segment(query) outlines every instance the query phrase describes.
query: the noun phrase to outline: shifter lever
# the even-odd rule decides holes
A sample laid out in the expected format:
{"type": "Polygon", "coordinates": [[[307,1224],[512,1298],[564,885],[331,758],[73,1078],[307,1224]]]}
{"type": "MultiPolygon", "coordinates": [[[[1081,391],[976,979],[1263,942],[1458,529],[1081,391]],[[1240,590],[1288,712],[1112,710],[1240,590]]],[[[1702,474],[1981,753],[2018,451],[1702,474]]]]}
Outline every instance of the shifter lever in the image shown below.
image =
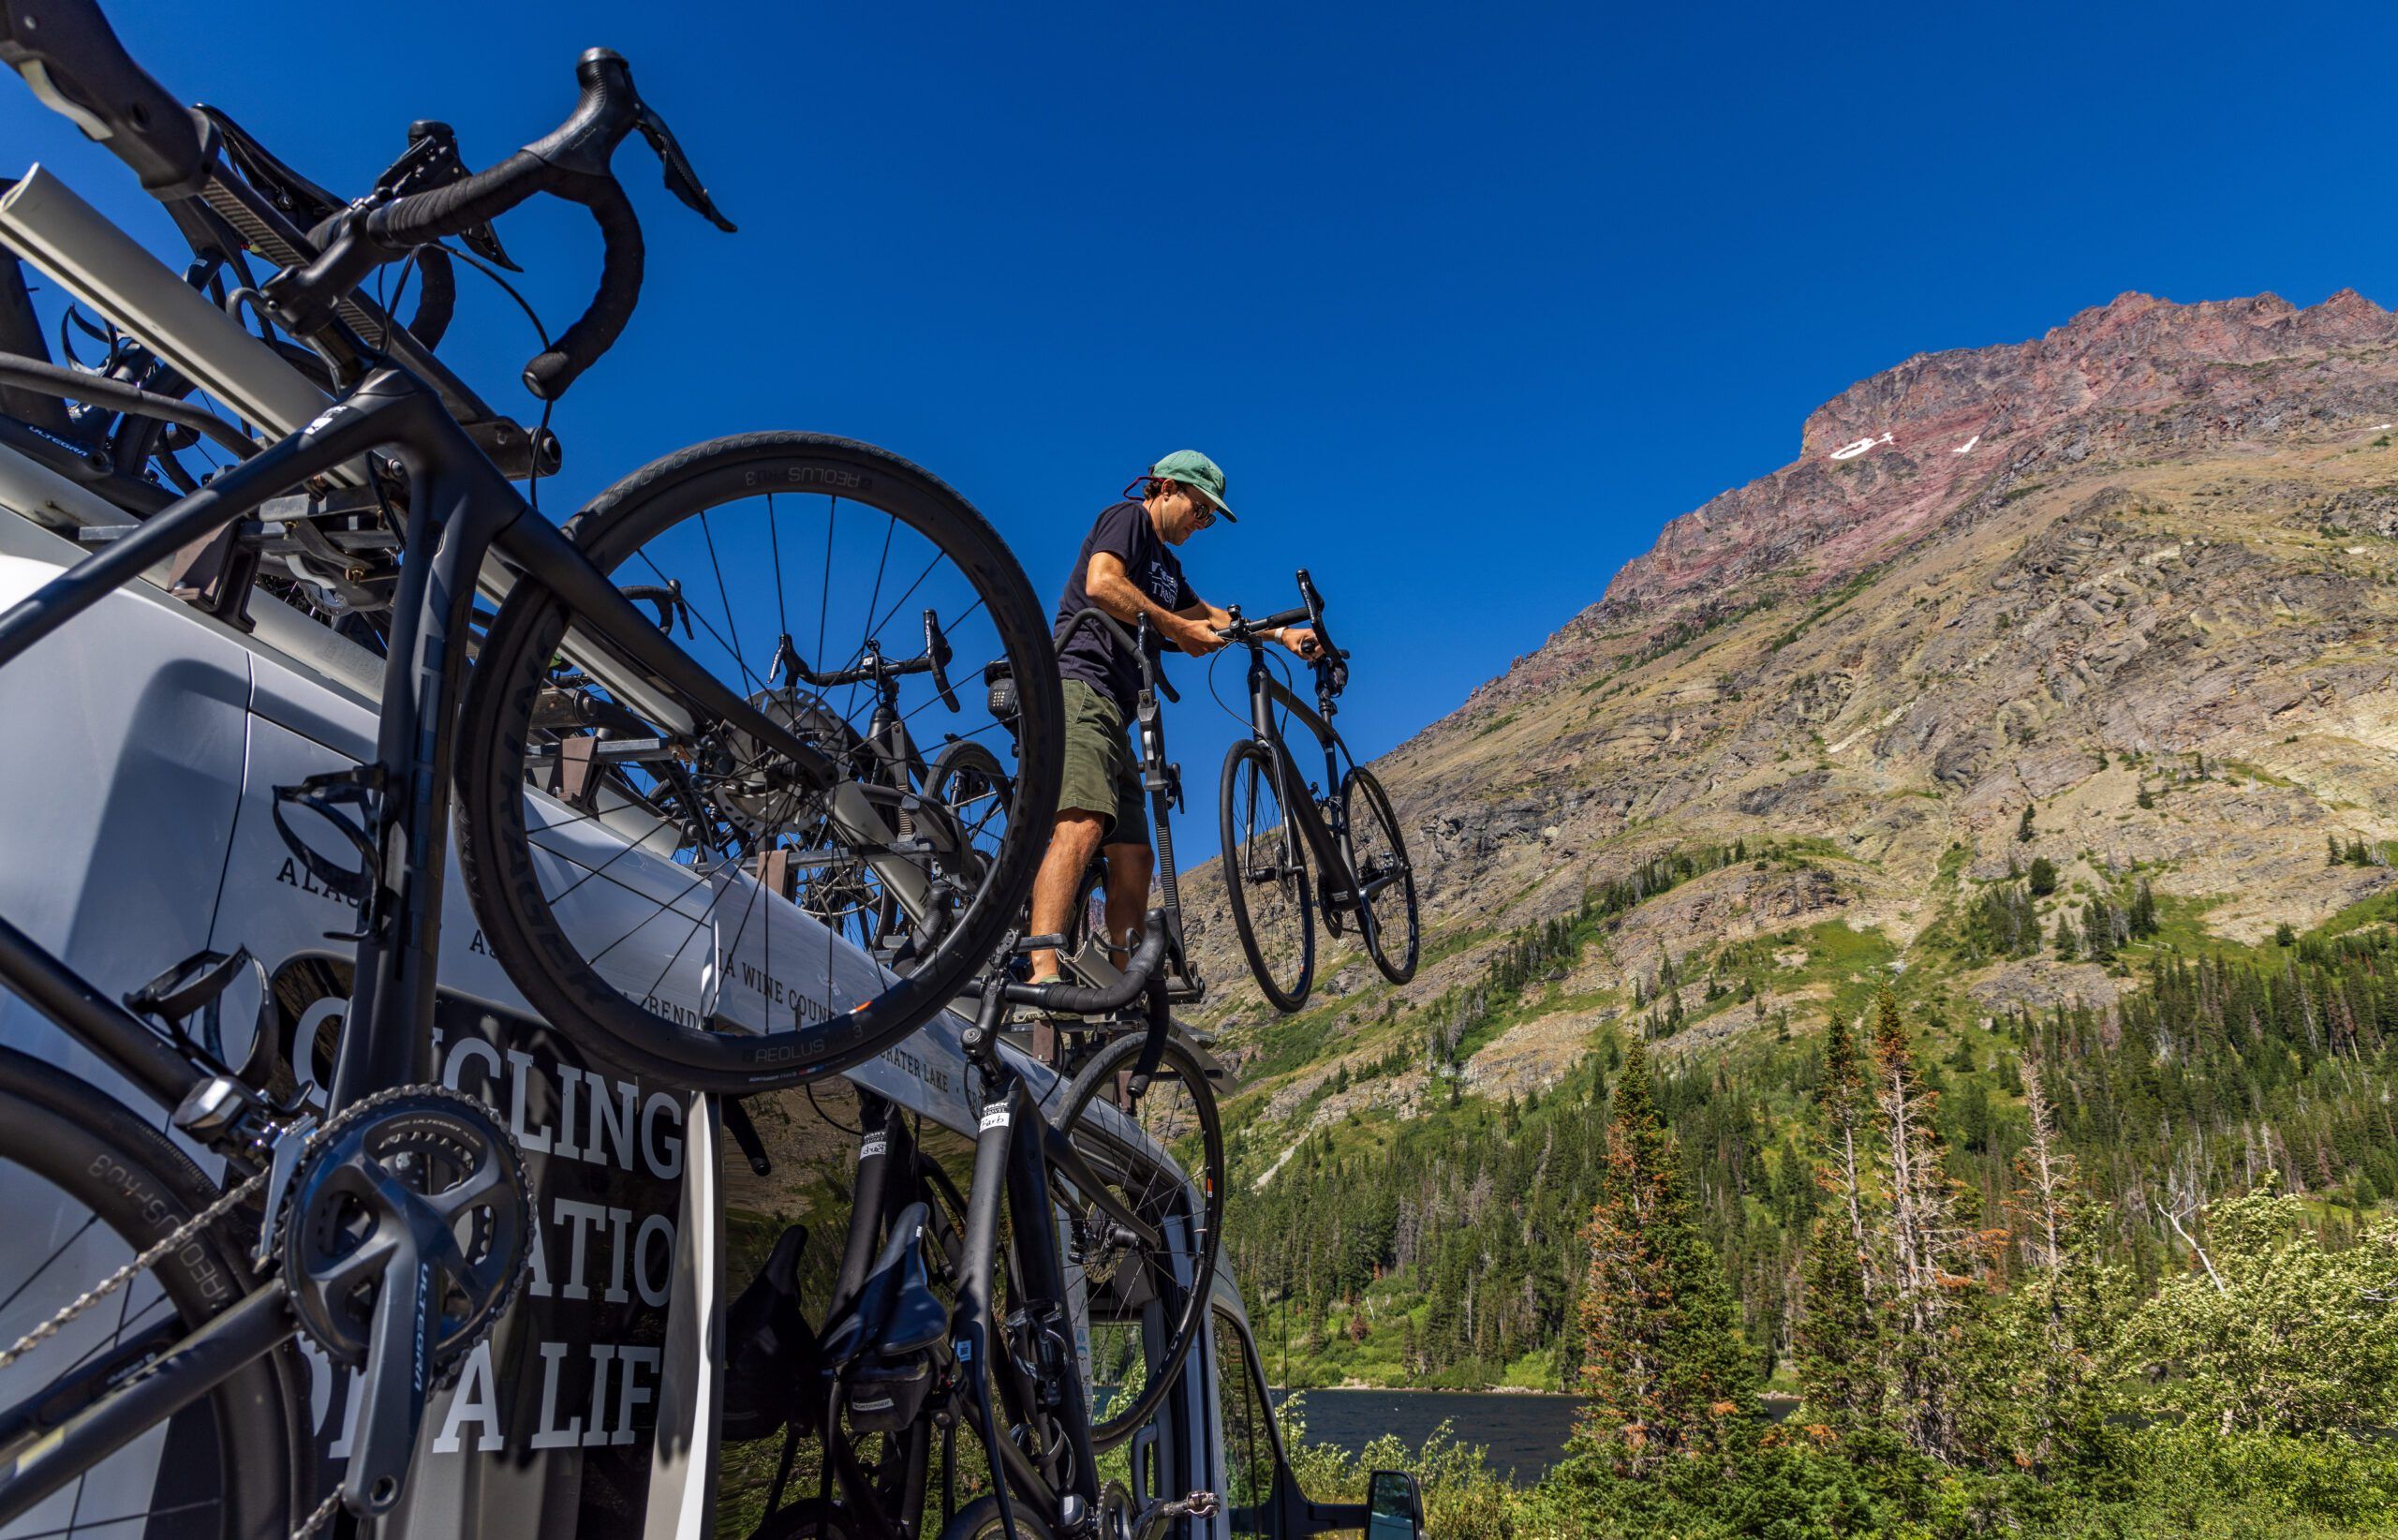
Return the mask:
{"type": "Polygon", "coordinates": [[[663,164],[665,186],[682,201],[726,232],[735,232],[737,227],[718,210],[697,175],[694,168],[662,118],[644,102],[636,100],[634,125],[663,164]]]}

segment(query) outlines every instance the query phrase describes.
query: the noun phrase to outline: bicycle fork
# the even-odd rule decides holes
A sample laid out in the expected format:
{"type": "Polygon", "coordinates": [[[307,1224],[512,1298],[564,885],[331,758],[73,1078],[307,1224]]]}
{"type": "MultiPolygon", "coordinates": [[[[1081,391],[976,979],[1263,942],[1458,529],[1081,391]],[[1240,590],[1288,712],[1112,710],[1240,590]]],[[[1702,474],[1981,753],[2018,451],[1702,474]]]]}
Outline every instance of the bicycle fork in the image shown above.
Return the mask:
{"type": "MultiPolygon", "coordinates": [[[[995,1496],[1006,1533],[1015,1534],[1014,1488],[1051,1508],[1041,1517],[1066,1535],[1079,1532],[1081,1516],[1096,1512],[1096,1464],[1080,1376],[1068,1365],[1021,1364],[992,1316],[992,1286],[999,1257],[999,1221],[1003,1197],[1014,1218],[1013,1291],[1023,1310],[1067,1298],[1067,1284],[1059,1257],[1040,1107],[1019,1075],[999,1060],[997,1046],[1004,1002],[992,986],[964,1044],[988,1088],[982,1103],[966,1223],[963,1274],[952,1317],[952,1349],[965,1385],[967,1405],[992,1467],[995,1496]],[[1019,1412],[1032,1436],[1027,1450],[999,1427],[996,1402],[1001,1399],[1019,1412]],[[1055,1424],[1063,1432],[1064,1447],[1055,1447],[1042,1428],[1048,1388],[1055,1385],[1055,1424]],[[1070,1480],[1056,1483],[1049,1471],[1062,1456],[1070,1480]]],[[[1044,1329],[1039,1319],[1028,1319],[1029,1331],[1044,1329]]]]}

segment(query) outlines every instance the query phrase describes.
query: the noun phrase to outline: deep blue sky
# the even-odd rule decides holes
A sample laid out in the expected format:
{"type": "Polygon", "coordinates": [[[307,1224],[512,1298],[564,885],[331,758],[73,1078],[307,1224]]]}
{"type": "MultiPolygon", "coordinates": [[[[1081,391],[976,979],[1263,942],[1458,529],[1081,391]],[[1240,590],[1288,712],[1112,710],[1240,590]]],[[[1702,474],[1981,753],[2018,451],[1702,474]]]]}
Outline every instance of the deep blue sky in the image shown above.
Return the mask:
{"type": "MultiPolygon", "coordinates": [[[[951,479],[998,523],[1048,602],[1091,515],[1155,455],[1194,445],[1224,463],[1243,522],[1202,533],[1184,553],[1201,593],[1259,609],[1289,602],[1293,567],[1312,567],[1359,661],[1344,726],[1369,756],[1441,714],[1589,601],[1666,519],[1792,458],[1803,414],[1853,381],[1918,351],[2025,339],[2130,288],[2185,301],[2272,290],[2307,304],[2346,285],[2387,301],[2398,229],[2387,120],[2398,18],[2388,7],[1946,7],[678,6],[540,3],[298,6],[272,0],[232,13],[155,4],[110,7],[130,47],[176,94],[219,103],[318,181],[355,192],[397,151],[409,118],[447,117],[478,165],[548,129],[570,104],[572,57],[592,42],[624,51],[742,233],[719,235],[668,200],[637,142],[618,158],[650,235],[650,287],[626,342],[570,395],[555,420],[570,454],[553,508],[687,440],[765,425],[826,429],[886,444],[951,479]]],[[[115,162],[12,85],[0,93],[0,171],[40,158],[162,250],[173,235],[115,162]]],[[[580,310],[596,274],[596,244],[581,210],[531,206],[501,225],[554,328],[580,310]]],[[[510,383],[532,347],[520,318],[467,277],[466,317],[443,351],[497,402],[534,415],[510,383]]],[[[1205,826],[1226,729],[1197,688],[1170,727],[1205,826]]]]}

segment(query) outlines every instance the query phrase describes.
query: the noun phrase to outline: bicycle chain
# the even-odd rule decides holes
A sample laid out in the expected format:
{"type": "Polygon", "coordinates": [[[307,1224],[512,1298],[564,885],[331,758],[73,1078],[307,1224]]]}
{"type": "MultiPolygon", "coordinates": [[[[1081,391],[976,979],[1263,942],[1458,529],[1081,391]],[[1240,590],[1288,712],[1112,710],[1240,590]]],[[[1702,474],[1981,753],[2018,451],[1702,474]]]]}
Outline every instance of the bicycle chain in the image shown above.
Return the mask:
{"type": "MultiPolygon", "coordinates": [[[[35,1328],[0,1354],[0,1371],[13,1363],[256,1194],[272,1178],[272,1164],[233,1188],[35,1328]]],[[[443,1093],[444,1088],[427,1085],[395,1087],[362,1099],[306,1136],[300,1158],[304,1160],[333,1135],[384,1104],[404,1096],[425,1091],[443,1093]]],[[[341,1506],[338,1485],[291,1534],[290,1540],[312,1540],[341,1506]]],[[[279,1236],[283,1216],[267,1216],[279,1236]]],[[[277,1278],[274,1284],[289,1296],[289,1281],[277,1278]]]]}
{"type": "Polygon", "coordinates": [[[0,1355],[0,1370],[5,1369],[166,1256],[180,1249],[187,1240],[246,1200],[267,1182],[270,1173],[264,1170],[229,1191],[107,1278],[33,1329],[0,1355]]]}
{"type": "Polygon", "coordinates": [[[338,1484],[300,1527],[292,1532],[289,1540],[311,1540],[332,1518],[340,1505],[340,1490],[338,1484]]]}

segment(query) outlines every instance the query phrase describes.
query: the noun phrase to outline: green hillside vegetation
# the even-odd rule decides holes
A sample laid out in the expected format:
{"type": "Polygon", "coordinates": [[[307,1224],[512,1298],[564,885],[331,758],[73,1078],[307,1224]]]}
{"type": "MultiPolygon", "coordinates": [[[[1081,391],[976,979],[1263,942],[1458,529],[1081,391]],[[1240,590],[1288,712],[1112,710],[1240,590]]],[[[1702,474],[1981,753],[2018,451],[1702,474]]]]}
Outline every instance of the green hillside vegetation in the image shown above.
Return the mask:
{"type": "Polygon", "coordinates": [[[1277,1147],[1252,1092],[1228,1239],[1272,1373],[1289,1383],[1593,1389],[1610,1362],[1707,1363],[1705,1382],[1739,1379],[1673,1461],[1624,1456],[1666,1436],[1653,1407],[1599,1415],[1577,1440],[1580,1456],[1532,1494],[1488,1494],[1489,1533],[1584,1533],[1604,1516],[1638,1533],[1716,1533],[1724,1482],[1761,1484],[1829,1528],[1724,1528],[1720,1533],[1963,1533],[2006,1513],[2060,1533],[2103,1511],[2123,1533],[2201,1533],[2166,1526],[2158,1505],[2213,1492],[2260,1533],[2332,1533],[2368,1518],[2398,1526],[2398,1449],[2352,1438],[2398,1424],[2398,933],[2388,896],[2255,948],[2203,938],[2194,903],[2158,898],[2141,874],[2035,897],[2036,873],[1960,887],[1944,918],[1905,953],[1838,921],[1662,959],[1560,1080],[1519,1097],[1465,1093],[1456,1067],[1509,1024],[1592,1001],[1562,993],[1584,951],[1680,882],[1738,862],[1806,863],[1815,856],[1734,845],[1663,853],[1568,912],[1502,937],[1476,978],[1410,1010],[1364,991],[1337,1004],[1367,1023],[1347,1063],[1290,1115],[1302,1127],[1328,1093],[1428,1068],[1436,1091],[1409,1118],[1368,1104],[1277,1147]],[[2097,960],[2131,985],[2113,1005],[1975,1013],[1961,982],[1988,961],[2035,952],[2097,960]],[[1627,1236],[1665,1246],[1676,1281],[1659,1289],[1713,1324],[1627,1349],[1621,1299],[1642,1290],[1606,1270],[1627,1236]],[[1680,1047],[1710,1013],[1760,995],[1802,1002],[1696,1054],[1680,1047]],[[1652,1122],[1636,1178],[1651,1207],[1625,1217],[1627,1138],[1652,1122]],[[1760,1415],[1766,1394],[1798,1410],[1777,1427],[1760,1415]],[[2157,1487],[2162,1472],[2213,1486],[2157,1487]]]}

